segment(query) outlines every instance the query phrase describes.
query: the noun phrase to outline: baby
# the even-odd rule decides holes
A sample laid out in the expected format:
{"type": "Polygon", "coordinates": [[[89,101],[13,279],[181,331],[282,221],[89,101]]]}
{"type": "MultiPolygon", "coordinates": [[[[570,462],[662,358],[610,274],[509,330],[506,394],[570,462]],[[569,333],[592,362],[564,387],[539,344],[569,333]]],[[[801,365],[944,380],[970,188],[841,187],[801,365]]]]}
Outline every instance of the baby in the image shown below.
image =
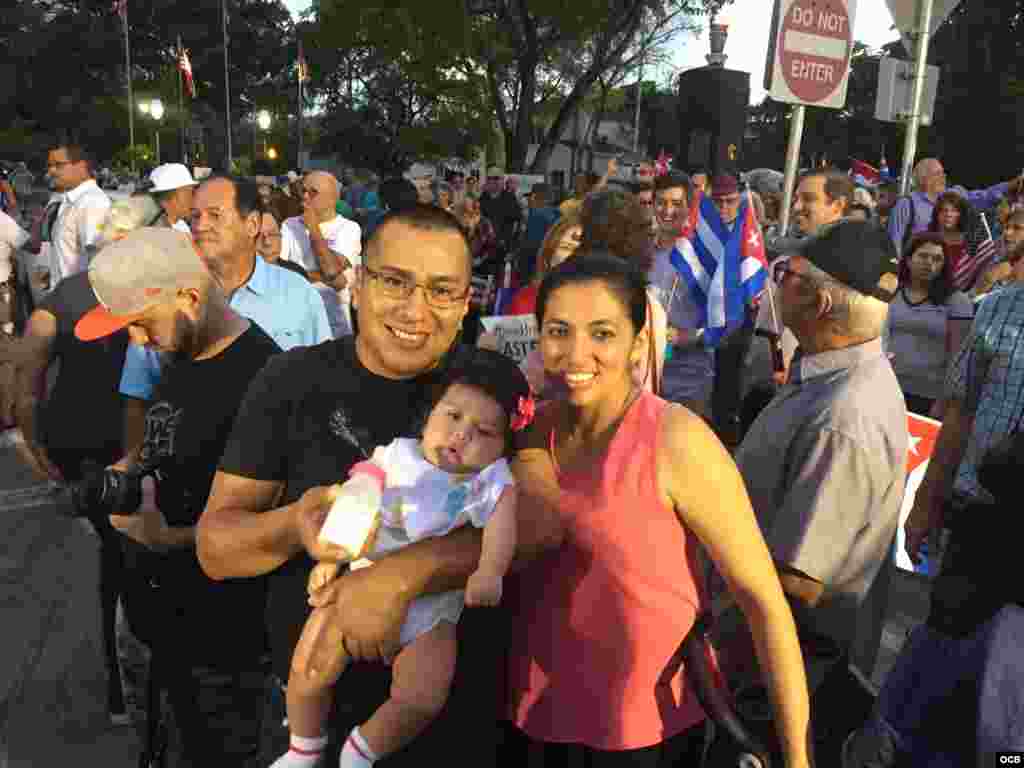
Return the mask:
{"type": "MultiPolygon", "coordinates": [[[[353,509],[353,524],[371,531],[361,551],[349,553],[357,568],[415,541],[444,534],[468,522],[484,529],[480,563],[467,582],[466,589],[418,598],[411,605],[400,636],[401,649],[393,660],[391,696],[367,722],[351,731],[341,753],[341,768],[363,768],[405,746],[425,729],[445,704],[453,676],[456,654],[456,626],[464,606],[495,606],[501,599],[503,578],[513,558],[516,546],[515,487],[505,456],[511,453],[513,433],[526,427],[533,418],[533,400],[525,379],[493,366],[484,358],[450,373],[434,402],[420,440],[399,438],[375,451],[370,461],[354,466],[351,475],[366,486],[365,474],[384,482],[378,519],[367,525],[353,509]]],[[[312,681],[301,669],[296,651],[287,688],[287,712],[291,735],[290,748],[270,768],[296,768],[316,765],[326,745],[325,722],[331,706],[331,685],[312,681]]],[[[312,594],[337,576],[339,562],[320,562],[313,570],[308,588],[312,594]]],[[[344,510],[333,508],[321,536],[344,510]]],[[[296,648],[303,648],[308,625],[296,648]]]]}

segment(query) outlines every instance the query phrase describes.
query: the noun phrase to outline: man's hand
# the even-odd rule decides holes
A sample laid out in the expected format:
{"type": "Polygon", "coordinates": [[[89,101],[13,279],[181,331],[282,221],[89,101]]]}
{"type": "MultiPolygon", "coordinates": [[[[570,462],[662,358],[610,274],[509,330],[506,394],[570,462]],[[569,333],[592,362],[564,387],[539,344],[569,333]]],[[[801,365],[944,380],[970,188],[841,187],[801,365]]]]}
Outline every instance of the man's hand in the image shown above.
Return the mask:
{"type": "Polygon", "coordinates": [[[326,562],[343,562],[349,559],[343,548],[320,540],[319,535],[331,506],[340,490],[340,485],[313,487],[306,491],[294,507],[294,523],[295,529],[307,552],[314,560],[326,562]]]}
{"type": "Polygon", "coordinates": [[[609,177],[616,175],[618,168],[618,158],[613,157],[608,160],[608,166],[606,175],[609,177]]]}
{"type": "Polygon", "coordinates": [[[470,607],[493,607],[499,604],[502,594],[503,579],[501,574],[493,573],[478,569],[469,578],[465,592],[465,604],[470,607]]]}
{"type": "Polygon", "coordinates": [[[917,564],[921,562],[920,549],[922,544],[933,530],[939,529],[943,522],[943,504],[941,500],[932,501],[928,494],[923,494],[918,491],[911,511],[904,525],[906,551],[913,563],[917,564]]]}
{"type": "Polygon", "coordinates": [[[303,648],[305,666],[314,668],[322,675],[340,674],[347,656],[357,660],[387,660],[398,651],[401,631],[411,600],[403,591],[401,579],[392,570],[386,557],[370,567],[348,572],[310,597],[309,602],[315,609],[307,624],[308,642],[303,648]]]}
{"type": "Polygon", "coordinates": [[[1017,194],[1024,190],[1024,173],[1008,182],[1008,194],[1017,194]]]}
{"type": "Polygon", "coordinates": [[[143,500],[137,513],[130,515],[110,515],[109,519],[113,528],[153,551],[161,551],[169,547],[169,527],[163,514],[156,505],[155,498],[156,491],[154,478],[147,476],[142,481],[143,500]]]}

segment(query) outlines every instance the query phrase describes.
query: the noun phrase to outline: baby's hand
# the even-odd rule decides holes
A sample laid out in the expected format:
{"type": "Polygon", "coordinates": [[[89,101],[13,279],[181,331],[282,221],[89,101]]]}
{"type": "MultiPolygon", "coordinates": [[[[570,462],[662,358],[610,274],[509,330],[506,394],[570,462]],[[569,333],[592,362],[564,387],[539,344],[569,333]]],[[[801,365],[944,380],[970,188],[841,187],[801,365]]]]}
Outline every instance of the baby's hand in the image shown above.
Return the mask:
{"type": "Polygon", "coordinates": [[[465,604],[470,607],[493,607],[499,604],[502,594],[502,575],[483,571],[478,569],[469,578],[465,592],[465,604]]]}
{"type": "Polygon", "coordinates": [[[338,564],[330,562],[319,562],[312,570],[309,578],[308,587],[308,593],[312,595],[324,587],[336,578],[339,568],[338,564]]]}

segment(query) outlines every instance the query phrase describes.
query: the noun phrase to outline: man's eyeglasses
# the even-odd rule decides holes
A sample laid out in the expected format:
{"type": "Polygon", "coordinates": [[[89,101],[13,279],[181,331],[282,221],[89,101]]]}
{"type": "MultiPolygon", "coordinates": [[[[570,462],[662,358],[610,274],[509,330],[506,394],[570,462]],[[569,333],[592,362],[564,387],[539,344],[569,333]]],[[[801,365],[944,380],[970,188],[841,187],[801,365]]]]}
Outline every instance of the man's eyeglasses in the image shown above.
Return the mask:
{"type": "Polygon", "coordinates": [[[76,161],[55,161],[47,163],[47,169],[56,168],[61,168],[70,165],[75,164],[76,161]]]}
{"type": "Polygon", "coordinates": [[[319,192],[314,188],[306,187],[301,188],[301,193],[303,197],[307,196],[312,197],[316,196],[319,192]]]}
{"type": "Polygon", "coordinates": [[[376,271],[364,266],[361,270],[377,284],[384,296],[391,299],[400,300],[406,300],[410,298],[417,287],[423,288],[426,303],[439,309],[449,309],[464,301],[469,294],[469,288],[459,291],[451,286],[442,283],[428,284],[419,283],[407,276],[394,272],[376,271]]]}
{"type": "Polygon", "coordinates": [[[277,240],[282,238],[281,232],[263,232],[259,233],[258,237],[262,239],[277,240]]]}

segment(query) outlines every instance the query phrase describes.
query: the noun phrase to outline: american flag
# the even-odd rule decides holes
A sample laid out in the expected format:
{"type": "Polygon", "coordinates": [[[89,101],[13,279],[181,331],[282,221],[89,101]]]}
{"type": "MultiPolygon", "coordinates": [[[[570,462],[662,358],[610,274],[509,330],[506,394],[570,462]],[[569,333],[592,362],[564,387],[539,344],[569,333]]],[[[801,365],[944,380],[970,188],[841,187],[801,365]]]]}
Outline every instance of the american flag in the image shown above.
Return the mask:
{"type": "Polygon", "coordinates": [[[700,312],[700,327],[705,328],[705,344],[714,349],[731,330],[741,326],[746,318],[746,307],[754,304],[764,289],[768,278],[767,261],[764,242],[752,207],[747,199],[742,203],[735,224],[731,231],[721,220],[717,207],[706,195],[699,192],[690,211],[688,224],[674,247],[669,259],[686,285],[700,312]]]}
{"type": "Polygon", "coordinates": [[[185,87],[190,97],[194,98],[196,93],[191,63],[189,58],[188,51],[182,47],[179,39],[179,52],[178,56],[177,67],[183,76],[185,87]]]}
{"type": "Polygon", "coordinates": [[[980,216],[980,224],[964,234],[964,253],[962,258],[955,264],[952,279],[955,289],[959,291],[967,291],[973,286],[978,277],[996,258],[998,251],[996,244],[993,239],[985,216],[983,212],[980,216]]]}
{"type": "Polygon", "coordinates": [[[127,23],[127,0],[114,0],[112,7],[112,11],[119,16],[124,23],[127,23]]]}

